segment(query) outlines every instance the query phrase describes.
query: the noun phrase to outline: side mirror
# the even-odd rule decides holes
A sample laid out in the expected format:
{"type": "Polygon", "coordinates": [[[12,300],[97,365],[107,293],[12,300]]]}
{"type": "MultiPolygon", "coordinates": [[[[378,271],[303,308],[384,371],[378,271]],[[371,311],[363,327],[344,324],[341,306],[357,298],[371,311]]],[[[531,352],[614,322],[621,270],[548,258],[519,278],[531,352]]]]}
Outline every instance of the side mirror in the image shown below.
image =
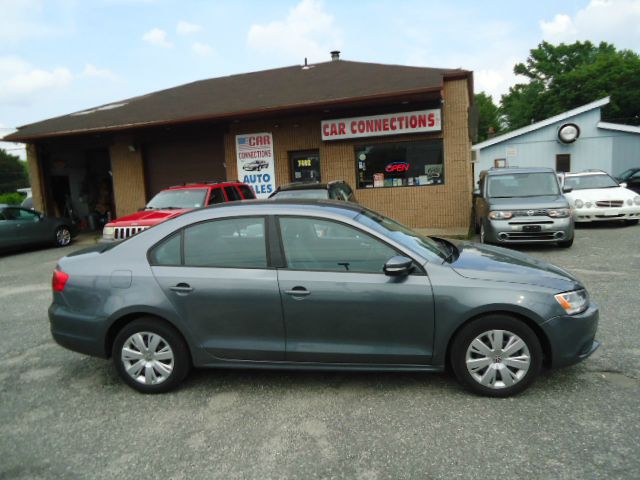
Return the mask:
{"type": "Polygon", "coordinates": [[[621,183],[618,185],[623,188],[627,188],[628,184],[625,182],[621,183]]]}
{"type": "Polygon", "coordinates": [[[386,262],[384,266],[384,273],[388,276],[404,276],[409,274],[413,269],[413,260],[403,256],[399,255],[393,257],[386,262]]]}
{"type": "Polygon", "coordinates": [[[562,192],[565,193],[570,193],[573,189],[574,188],[565,186],[562,188],[562,192]]]}

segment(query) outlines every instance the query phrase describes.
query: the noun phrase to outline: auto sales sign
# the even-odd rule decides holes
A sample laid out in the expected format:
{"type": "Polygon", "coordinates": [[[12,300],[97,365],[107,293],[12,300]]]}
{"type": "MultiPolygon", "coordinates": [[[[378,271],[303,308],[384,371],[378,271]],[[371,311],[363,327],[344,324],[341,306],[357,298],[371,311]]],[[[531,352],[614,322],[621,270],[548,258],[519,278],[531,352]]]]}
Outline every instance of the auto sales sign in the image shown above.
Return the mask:
{"type": "Polygon", "coordinates": [[[442,129],[441,122],[441,109],[431,109],[418,111],[387,114],[372,116],[356,117],[340,119],[324,120],[321,124],[322,140],[338,140],[364,137],[394,135],[416,133],[440,131],[442,129]]]}
{"type": "Polygon", "coordinates": [[[251,187],[254,191],[257,198],[267,198],[275,189],[275,176],[273,142],[272,133],[254,133],[252,134],[244,134],[236,136],[237,170],[239,179],[251,187]]]}

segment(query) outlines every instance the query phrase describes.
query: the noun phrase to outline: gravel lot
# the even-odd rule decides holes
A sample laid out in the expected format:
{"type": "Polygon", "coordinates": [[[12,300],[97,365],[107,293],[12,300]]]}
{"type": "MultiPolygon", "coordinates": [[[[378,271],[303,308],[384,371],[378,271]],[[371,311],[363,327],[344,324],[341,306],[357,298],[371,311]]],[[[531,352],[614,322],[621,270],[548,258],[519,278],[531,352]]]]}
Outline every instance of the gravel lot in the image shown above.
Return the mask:
{"type": "Polygon", "coordinates": [[[120,477],[233,479],[238,478],[507,478],[640,478],[640,320],[638,304],[640,273],[640,227],[598,226],[578,229],[575,245],[567,251],[555,248],[521,248],[526,252],[569,269],[582,279],[601,308],[599,338],[605,344],[592,358],[576,366],[542,375],[534,386],[519,397],[501,400],[480,398],[463,391],[451,376],[428,374],[317,373],[250,371],[195,371],[179,391],[159,396],[144,396],[133,391],[118,380],[110,362],[83,356],[58,347],[50,337],[46,310],[50,302],[50,276],[58,257],[80,247],[75,246],[0,256],[0,478],[77,478],[110,479],[120,477]]]}

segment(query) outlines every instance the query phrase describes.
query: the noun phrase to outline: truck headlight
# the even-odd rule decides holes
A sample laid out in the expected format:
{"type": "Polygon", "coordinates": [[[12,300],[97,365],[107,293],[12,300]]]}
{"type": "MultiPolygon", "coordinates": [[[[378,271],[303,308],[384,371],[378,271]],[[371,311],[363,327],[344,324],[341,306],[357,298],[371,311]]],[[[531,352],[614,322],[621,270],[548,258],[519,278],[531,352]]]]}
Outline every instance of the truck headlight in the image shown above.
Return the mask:
{"type": "Polygon", "coordinates": [[[103,239],[107,239],[110,240],[114,239],[115,227],[105,226],[102,233],[103,235],[103,239]]]}
{"type": "Polygon", "coordinates": [[[554,297],[561,307],[565,310],[568,315],[574,315],[584,311],[588,308],[589,300],[588,293],[583,289],[574,291],[554,295],[554,297]]]}
{"type": "Polygon", "coordinates": [[[582,200],[578,199],[576,199],[574,203],[574,206],[577,208],[582,208],[584,206],[584,202],[582,200]]]}
{"type": "Polygon", "coordinates": [[[489,218],[493,220],[504,220],[509,219],[513,217],[513,213],[510,211],[491,211],[489,214],[489,218]]]}
{"type": "Polygon", "coordinates": [[[548,216],[554,218],[565,218],[569,216],[570,214],[570,209],[567,209],[564,208],[560,209],[552,209],[548,210],[548,216]]]}

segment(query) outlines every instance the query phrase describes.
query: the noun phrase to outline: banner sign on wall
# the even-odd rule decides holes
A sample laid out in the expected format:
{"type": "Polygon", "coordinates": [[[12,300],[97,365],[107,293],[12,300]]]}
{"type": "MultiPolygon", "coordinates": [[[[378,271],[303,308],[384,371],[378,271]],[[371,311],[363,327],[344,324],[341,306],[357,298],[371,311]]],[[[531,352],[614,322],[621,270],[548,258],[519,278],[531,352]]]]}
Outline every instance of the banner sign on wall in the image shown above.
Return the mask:
{"type": "Polygon", "coordinates": [[[442,130],[441,121],[441,113],[440,109],[418,111],[339,119],[325,120],[321,122],[322,140],[338,140],[364,137],[394,135],[438,131],[442,130]]]}
{"type": "Polygon", "coordinates": [[[273,143],[272,133],[256,133],[252,134],[236,135],[237,169],[239,180],[250,186],[254,191],[257,198],[266,198],[275,191],[275,173],[273,143]]]}

